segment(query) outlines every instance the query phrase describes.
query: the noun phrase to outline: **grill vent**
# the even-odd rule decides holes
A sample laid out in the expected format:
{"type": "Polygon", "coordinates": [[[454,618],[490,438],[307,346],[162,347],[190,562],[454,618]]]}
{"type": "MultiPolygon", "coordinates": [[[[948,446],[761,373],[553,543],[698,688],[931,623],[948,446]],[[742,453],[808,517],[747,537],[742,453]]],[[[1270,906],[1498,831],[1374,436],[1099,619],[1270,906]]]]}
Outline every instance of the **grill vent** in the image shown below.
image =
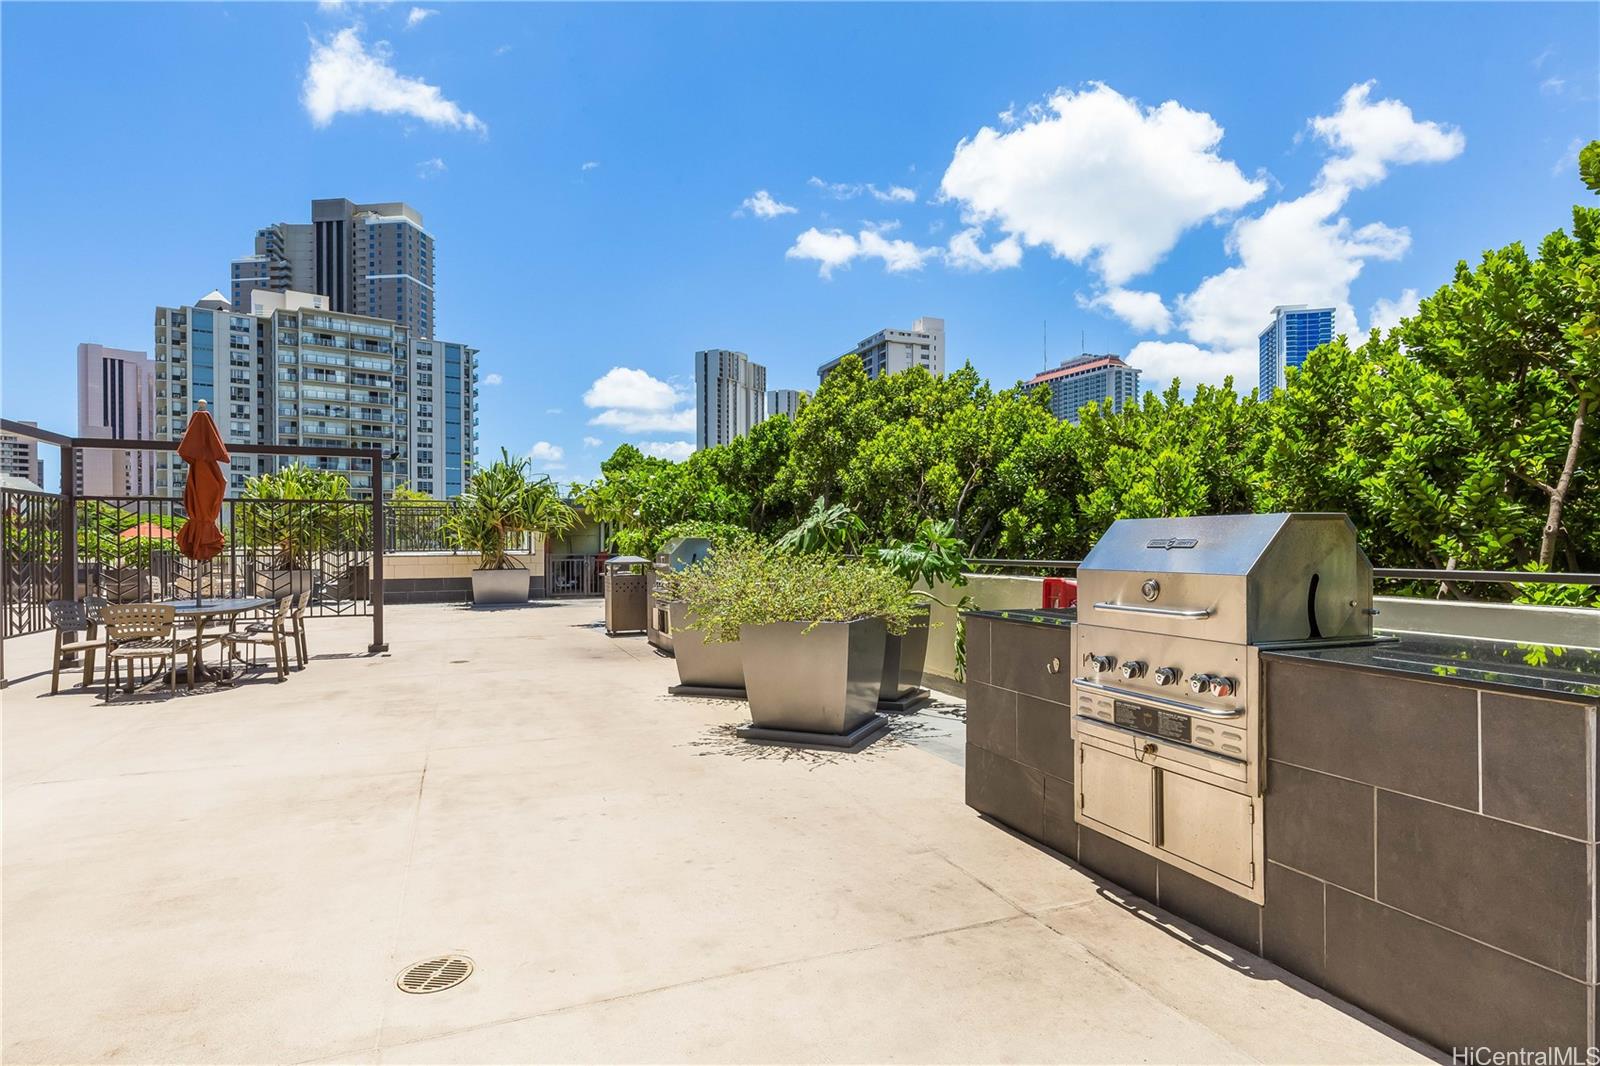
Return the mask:
{"type": "Polygon", "coordinates": [[[471,958],[459,955],[448,955],[428,959],[414,964],[403,970],[397,979],[397,986],[403,991],[414,994],[426,994],[446,990],[460,984],[470,976],[474,968],[471,958]]]}

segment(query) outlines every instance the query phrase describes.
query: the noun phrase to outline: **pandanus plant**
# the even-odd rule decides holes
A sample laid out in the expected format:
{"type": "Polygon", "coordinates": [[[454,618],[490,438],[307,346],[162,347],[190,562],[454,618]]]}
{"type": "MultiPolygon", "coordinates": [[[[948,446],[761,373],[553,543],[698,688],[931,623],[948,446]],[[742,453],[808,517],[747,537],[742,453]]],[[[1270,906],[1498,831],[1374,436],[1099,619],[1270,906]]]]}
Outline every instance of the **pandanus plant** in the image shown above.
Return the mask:
{"type": "Polygon", "coordinates": [[[530,479],[528,459],[514,458],[504,448],[500,459],[474,473],[465,492],[456,500],[446,524],[447,535],[458,548],[478,553],[482,570],[521,569],[521,564],[509,553],[513,546],[534,532],[552,538],[570,531],[579,520],[576,511],[561,499],[557,485],[547,476],[530,479]]]}

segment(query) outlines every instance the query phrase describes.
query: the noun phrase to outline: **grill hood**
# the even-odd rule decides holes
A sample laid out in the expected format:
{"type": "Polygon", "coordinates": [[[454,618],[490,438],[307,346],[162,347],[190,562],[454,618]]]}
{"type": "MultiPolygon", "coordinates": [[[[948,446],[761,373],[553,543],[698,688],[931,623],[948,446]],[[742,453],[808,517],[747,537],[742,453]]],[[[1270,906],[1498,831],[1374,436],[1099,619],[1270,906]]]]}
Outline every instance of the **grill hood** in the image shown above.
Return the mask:
{"type": "Polygon", "coordinates": [[[1283,513],[1118,520],[1100,538],[1078,569],[1078,622],[1220,641],[1258,644],[1330,639],[1345,640],[1371,637],[1372,571],[1347,516],[1341,513],[1283,513]]]}

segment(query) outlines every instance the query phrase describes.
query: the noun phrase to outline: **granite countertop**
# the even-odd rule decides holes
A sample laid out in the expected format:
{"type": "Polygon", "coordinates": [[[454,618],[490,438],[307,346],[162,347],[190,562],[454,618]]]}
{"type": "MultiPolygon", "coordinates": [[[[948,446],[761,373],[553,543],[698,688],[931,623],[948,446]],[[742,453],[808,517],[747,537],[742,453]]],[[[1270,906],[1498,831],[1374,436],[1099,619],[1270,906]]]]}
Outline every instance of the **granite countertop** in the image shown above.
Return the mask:
{"type": "Polygon", "coordinates": [[[1077,615],[1076,608],[1055,609],[1041,608],[1004,608],[989,610],[976,610],[964,612],[968,617],[977,617],[1029,624],[1067,627],[1075,624],[1077,615]]]}
{"type": "Polygon", "coordinates": [[[1264,650],[1264,654],[1280,658],[1300,659],[1380,673],[1392,673],[1526,695],[1591,702],[1600,701],[1600,650],[1506,642],[1435,634],[1402,633],[1376,644],[1318,648],[1264,650]]]}

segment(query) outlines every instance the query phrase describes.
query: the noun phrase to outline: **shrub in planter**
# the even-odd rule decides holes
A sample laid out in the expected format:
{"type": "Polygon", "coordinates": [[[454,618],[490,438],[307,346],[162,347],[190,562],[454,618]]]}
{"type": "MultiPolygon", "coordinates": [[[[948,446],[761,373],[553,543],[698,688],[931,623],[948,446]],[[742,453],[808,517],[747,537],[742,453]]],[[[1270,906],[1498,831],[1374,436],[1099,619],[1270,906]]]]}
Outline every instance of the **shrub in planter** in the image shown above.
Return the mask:
{"type": "Polygon", "coordinates": [[[295,463],[248,479],[234,512],[243,543],[270,556],[266,567],[257,580],[260,593],[269,596],[297,595],[314,588],[317,562],[322,554],[365,535],[357,509],[336,504],[351,501],[348,479],[334,472],[295,463]]]}
{"type": "Polygon", "coordinates": [[[456,500],[445,526],[446,536],[456,547],[478,553],[480,565],[471,574],[474,604],[525,603],[530,595],[528,570],[510,553],[516,543],[533,533],[555,538],[569,531],[577,522],[576,512],[560,498],[558,487],[547,476],[529,480],[527,458],[513,458],[504,448],[500,459],[474,473],[465,492],[456,500]]]}
{"type": "Polygon", "coordinates": [[[743,653],[744,681],[756,727],[826,734],[846,734],[874,714],[881,690],[885,634],[904,634],[919,610],[905,580],[869,561],[824,554],[793,555],[774,546],[753,543],[721,551],[704,562],[671,577],[670,588],[685,603],[690,625],[704,633],[708,642],[740,641],[743,653]]]}

